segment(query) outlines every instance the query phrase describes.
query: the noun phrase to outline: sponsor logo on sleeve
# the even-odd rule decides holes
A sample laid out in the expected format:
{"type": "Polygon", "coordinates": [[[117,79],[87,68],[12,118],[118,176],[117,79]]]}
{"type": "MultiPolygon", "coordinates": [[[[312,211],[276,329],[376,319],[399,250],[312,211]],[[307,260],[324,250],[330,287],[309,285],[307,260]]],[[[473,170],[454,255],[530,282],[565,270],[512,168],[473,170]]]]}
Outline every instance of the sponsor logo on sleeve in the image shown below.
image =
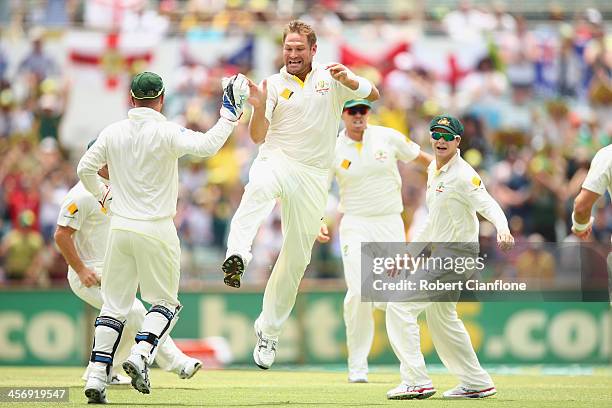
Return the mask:
{"type": "Polygon", "coordinates": [[[72,202],[67,208],[70,215],[73,215],[78,212],[78,208],[76,204],[77,203],[72,202]]]}

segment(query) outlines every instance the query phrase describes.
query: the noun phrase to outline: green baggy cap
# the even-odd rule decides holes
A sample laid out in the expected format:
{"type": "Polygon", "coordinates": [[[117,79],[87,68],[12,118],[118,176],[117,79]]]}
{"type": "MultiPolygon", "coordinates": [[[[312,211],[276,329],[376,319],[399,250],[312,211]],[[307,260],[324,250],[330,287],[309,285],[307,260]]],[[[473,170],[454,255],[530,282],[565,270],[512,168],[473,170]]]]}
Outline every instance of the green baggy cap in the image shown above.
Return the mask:
{"type": "Polygon", "coordinates": [[[343,109],[346,109],[357,106],[366,106],[371,109],[373,107],[372,106],[371,102],[366,99],[354,99],[345,103],[343,109]]]}
{"type": "Polygon", "coordinates": [[[159,97],[164,91],[164,86],[162,78],[158,75],[152,72],[145,72],[138,73],[133,79],[131,85],[131,95],[136,99],[153,99],[159,97]]]}
{"type": "Polygon", "coordinates": [[[429,130],[431,131],[435,128],[440,128],[444,129],[448,131],[454,135],[463,136],[464,128],[460,121],[456,118],[450,115],[444,114],[436,116],[432,119],[429,125],[429,130]]]}

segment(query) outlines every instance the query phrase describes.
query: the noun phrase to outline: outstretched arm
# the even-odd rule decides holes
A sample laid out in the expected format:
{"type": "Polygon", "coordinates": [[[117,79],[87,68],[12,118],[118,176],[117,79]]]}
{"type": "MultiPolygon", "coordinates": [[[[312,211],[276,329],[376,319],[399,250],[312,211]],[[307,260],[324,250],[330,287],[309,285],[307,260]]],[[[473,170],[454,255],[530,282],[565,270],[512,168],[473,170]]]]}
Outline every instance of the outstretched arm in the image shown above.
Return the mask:
{"type": "Polygon", "coordinates": [[[359,98],[364,98],[370,101],[375,101],[380,98],[380,94],[375,85],[368,80],[353,73],[345,66],[338,63],[327,65],[326,69],[328,69],[332,77],[346,87],[354,91],[355,91],[355,96],[359,98]]]}

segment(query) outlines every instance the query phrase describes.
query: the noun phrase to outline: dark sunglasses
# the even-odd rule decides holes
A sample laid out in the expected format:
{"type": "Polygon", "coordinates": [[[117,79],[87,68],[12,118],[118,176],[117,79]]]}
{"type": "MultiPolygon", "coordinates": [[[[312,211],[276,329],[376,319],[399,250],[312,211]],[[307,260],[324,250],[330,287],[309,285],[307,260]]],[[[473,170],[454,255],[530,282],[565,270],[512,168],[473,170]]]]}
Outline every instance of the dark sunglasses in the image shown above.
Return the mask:
{"type": "Polygon", "coordinates": [[[434,140],[438,140],[442,137],[445,141],[450,142],[454,140],[458,136],[453,134],[447,133],[435,132],[431,132],[431,136],[434,140]]]}
{"type": "Polygon", "coordinates": [[[352,107],[345,109],[350,116],[355,115],[359,113],[359,114],[364,115],[369,111],[369,108],[365,106],[355,106],[357,107],[352,107]]]}

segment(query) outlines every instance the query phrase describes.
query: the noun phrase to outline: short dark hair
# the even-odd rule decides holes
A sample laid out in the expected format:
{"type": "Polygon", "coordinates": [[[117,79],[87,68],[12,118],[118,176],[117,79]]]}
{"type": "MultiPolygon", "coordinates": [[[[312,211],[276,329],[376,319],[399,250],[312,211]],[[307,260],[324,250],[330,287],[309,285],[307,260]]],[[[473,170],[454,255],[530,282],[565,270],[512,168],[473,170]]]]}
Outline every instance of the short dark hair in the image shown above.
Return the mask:
{"type": "Polygon", "coordinates": [[[317,40],[316,35],[314,31],[310,25],[302,21],[298,20],[291,20],[288,24],[283,31],[283,45],[286,38],[289,33],[297,33],[301,35],[306,35],[309,46],[315,45],[317,40]]]}

